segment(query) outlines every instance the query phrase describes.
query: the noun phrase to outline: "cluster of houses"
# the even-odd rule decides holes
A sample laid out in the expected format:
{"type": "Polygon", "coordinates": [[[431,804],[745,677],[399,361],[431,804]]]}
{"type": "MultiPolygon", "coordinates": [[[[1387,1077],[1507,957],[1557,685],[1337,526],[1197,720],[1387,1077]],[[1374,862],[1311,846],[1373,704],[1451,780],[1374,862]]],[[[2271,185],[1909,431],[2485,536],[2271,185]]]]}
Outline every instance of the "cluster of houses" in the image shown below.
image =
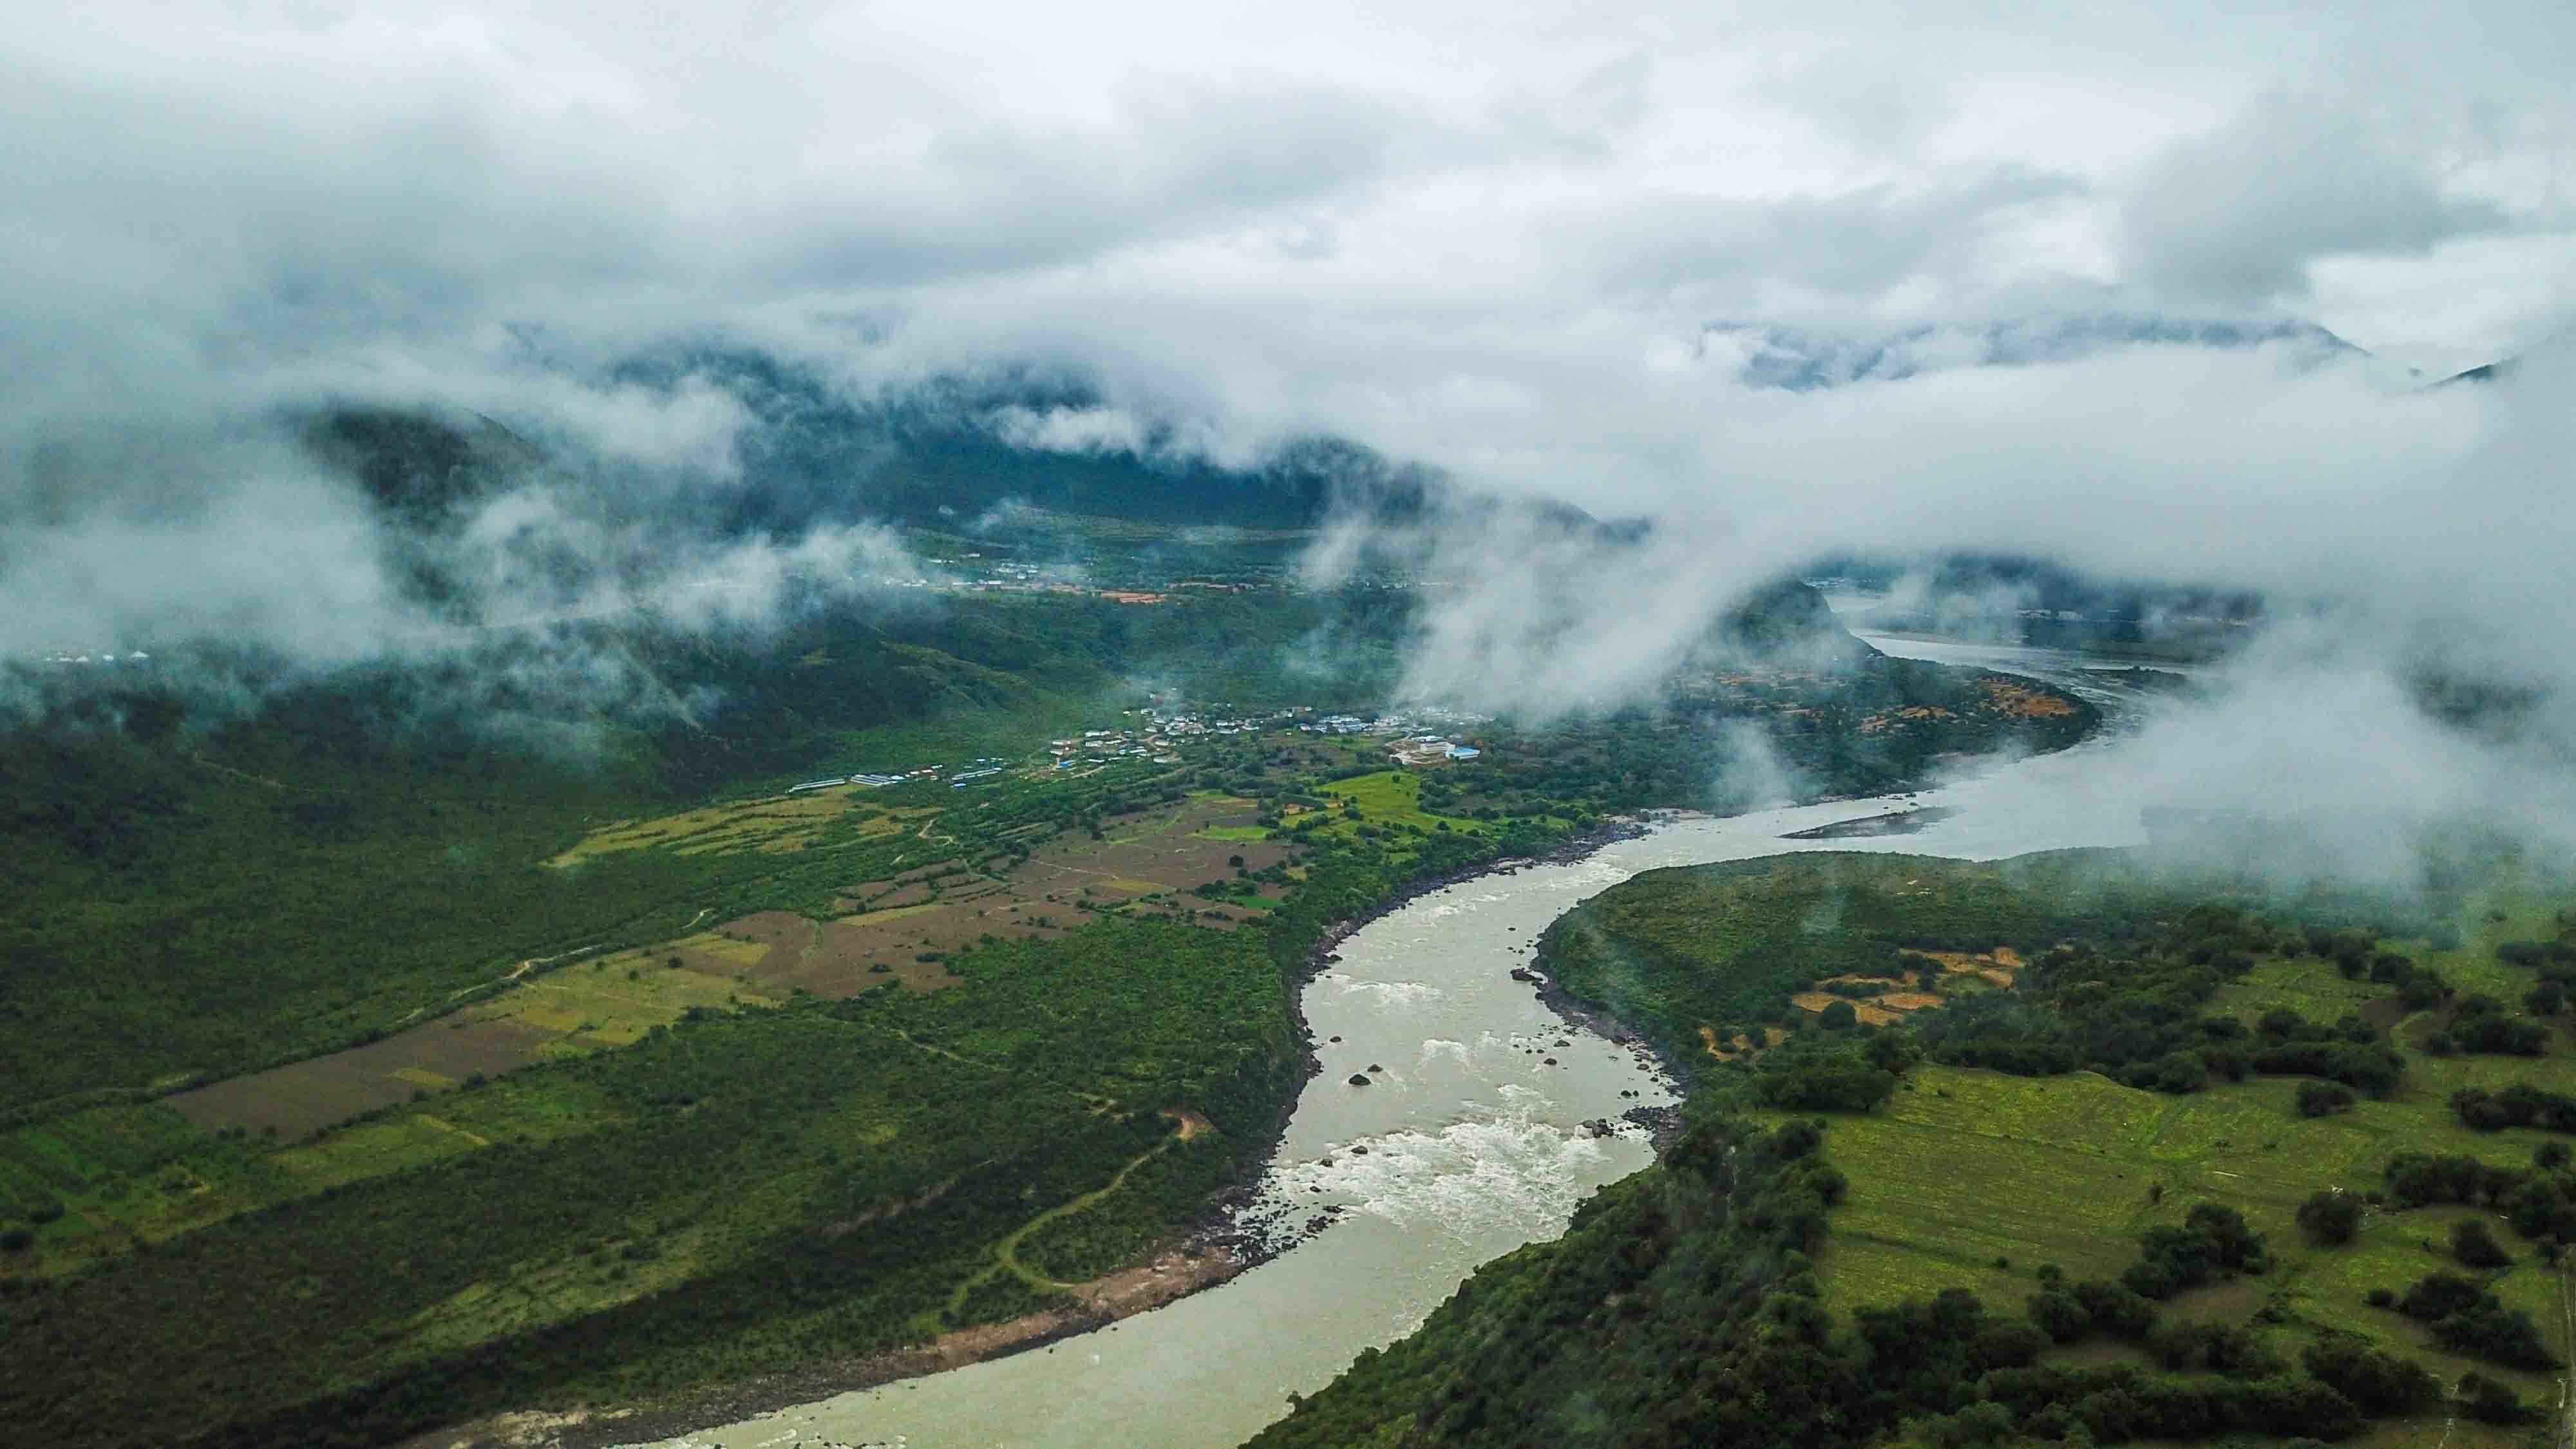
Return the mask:
{"type": "Polygon", "coordinates": [[[148,662],[152,656],[144,651],[132,651],[121,654],[114,650],[103,650],[94,655],[89,653],[55,652],[43,656],[43,662],[50,665],[102,665],[139,664],[148,662]]]}
{"type": "MultiPolygon", "coordinates": [[[[799,783],[788,788],[788,795],[849,785],[881,788],[918,780],[934,780],[940,777],[944,766],[932,765],[901,773],[860,773],[842,777],[830,777],[799,783]]],[[[970,762],[956,774],[948,777],[953,787],[961,788],[967,783],[1001,773],[1008,763],[996,757],[984,757],[970,762]]]]}
{"type": "Polygon", "coordinates": [[[1482,751],[1471,746],[1455,743],[1439,733],[1426,733],[1410,736],[1397,742],[1390,751],[1401,764],[1413,766],[1450,761],[1465,761],[1477,758],[1482,751]]]}
{"type": "MultiPolygon", "coordinates": [[[[1311,707],[1288,708],[1265,715],[1218,716],[1159,705],[1125,712],[1141,722],[1126,727],[1094,729],[1050,741],[1048,751],[1054,771],[1104,765],[1126,758],[1167,765],[1182,763],[1181,746],[1210,737],[1247,735],[1288,728],[1319,734],[1396,736],[1389,750],[1399,762],[1409,765],[1477,759],[1481,751],[1450,739],[1453,733],[1489,718],[1440,708],[1427,708],[1366,718],[1350,715],[1313,716],[1311,707]]],[[[806,781],[788,788],[789,795],[849,785],[882,787],[941,777],[946,767],[933,765],[898,774],[857,774],[806,781]]],[[[1004,773],[1012,763],[995,756],[974,759],[946,778],[954,789],[1004,773]]]]}
{"type": "Polygon", "coordinates": [[[1135,729],[1086,731],[1081,735],[1050,741],[1049,752],[1057,770],[1069,769],[1079,764],[1101,765],[1117,758],[1143,757],[1162,764],[1178,763],[1181,758],[1171,737],[1157,724],[1141,731],[1135,729]]]}
{"type": "Polygon", "coordinates": [[[1488,717],[1437,707],[1423,708],[1381,715],[1371,719],[1345,714],[1327,716],[1299,724],[1300,730],[1331,735],[1399,736],[1391,750],[1407,763],[1427,763],[1435,759],[1469,760],[1478,757],[1480,750],[1452,742],[1448,735],[1487,721],[1488,717]]]}

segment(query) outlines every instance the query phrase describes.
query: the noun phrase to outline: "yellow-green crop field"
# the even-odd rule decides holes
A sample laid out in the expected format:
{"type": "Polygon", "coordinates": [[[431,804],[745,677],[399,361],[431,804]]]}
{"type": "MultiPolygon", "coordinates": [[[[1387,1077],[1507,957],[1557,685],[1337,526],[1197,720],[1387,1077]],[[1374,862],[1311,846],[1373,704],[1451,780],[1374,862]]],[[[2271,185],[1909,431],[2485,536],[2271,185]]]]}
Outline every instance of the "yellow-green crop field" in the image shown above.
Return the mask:
{"type": "MultiPolygon", "coordinates": [[[[708,972],[667,968],[664,947],[618,953],[528,977],[511,990],[456,1014],[459,1020],[505,1019],[521,1021],[560,1036],[540,1050],[543,1056],[569,1056],[634,1043],[655,1027],[676,1023],[692,1006],[726,1011],[740,1006],[776,1004],[768,998],[708,972]]],[[[706,933],[676,943],[748,965],[756,963],[767,947],[706,933]]]]}
{"type": "MultiPolygon", "coordinates": [[[[798,848],[824,824],[858,807],[873,817],[882,815],[854,798],[862,787],[842,786],[787,798],[728,803],[659,817],[614,822],[593,831],[546,863],[562,869],[601,854],[661,847],[686,855],[741,848],[775,851],[798,848]]],[[[885,825],[862,833],[884,833],[899,827],[900,821],[887,816],[885,825]]]]}

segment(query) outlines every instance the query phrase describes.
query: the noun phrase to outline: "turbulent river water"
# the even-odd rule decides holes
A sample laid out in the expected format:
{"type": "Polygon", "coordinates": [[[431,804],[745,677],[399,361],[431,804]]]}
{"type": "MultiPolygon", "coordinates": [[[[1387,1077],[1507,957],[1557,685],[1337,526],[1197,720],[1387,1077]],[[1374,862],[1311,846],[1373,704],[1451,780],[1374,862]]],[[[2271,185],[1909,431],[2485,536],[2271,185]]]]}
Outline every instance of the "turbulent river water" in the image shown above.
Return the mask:
{"type": "MultiPolygon", "coordinates": [[[[1559,1020],[1507,973],[1527,961],[1534,937],[1570,906],[1643,870],[1816,849],[1888,851],[1983,859],[2052,848],[2138,844],[2142,789],[2122,766],[2119,728],[2069,751],[1985,767],[1944,786],[1915,793],[1671,822],[1581,860],[1477,878],[1421,897],[1352,934],[1302,999],[1324,1069],[1308,1083],[1258,1190],[1265,1205],[1302,1222],[1331,1209],[1333,1222],[1273,1259],[1208,1290],[1050,1347],[829,1399],[663,1442],[666,1449],[806,1449],[826,1445],[883,1445],[914,1449],[1092,1449],[1234,1445],[1285,1412],[1287,1394],[1316,1392],[1362,1350],[1408,1334],[1482,1262],[1560,1232],[1584,1195],[1650,1163],[1646,1134],[1630,1125],[1601,1138],[1582,1125],[1674,1099],[1653,1062],[1559,1020]],[[1948,807],[1953,813],[1909,836],[1794,842],[1783,835],[1909,805],[1948,807]]],[[[1867,637],[1886,653],[2013,670],[2064,684],[2130,718],[2125,696],[2080,673],[2072,655],[1867,637]]]]}

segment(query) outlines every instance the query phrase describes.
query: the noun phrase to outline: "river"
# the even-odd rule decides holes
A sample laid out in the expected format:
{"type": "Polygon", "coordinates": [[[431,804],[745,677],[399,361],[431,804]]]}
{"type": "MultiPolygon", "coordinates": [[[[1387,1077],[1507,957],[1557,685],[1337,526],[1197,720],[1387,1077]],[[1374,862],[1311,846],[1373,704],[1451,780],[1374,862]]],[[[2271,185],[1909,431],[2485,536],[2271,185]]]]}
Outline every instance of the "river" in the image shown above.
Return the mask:
{"type": "MultiPolygon", "coordinates": [[[[1582,1124],[1673,1101],[1671,1083],[1636,1053],[1564,1024],[1507,972],[1527,962],[1536,935],[1570,906],[1643,870],[1816,849],[1893,851],[1985,860],[2042,849],[2140,844],[2141,790],[2120,765],[2122,730],[2063,752],[1984,767],[1951,783],[1909,794],[1675,821],[1574,863],[1530,866],[1433,891],[1356,931],[1303,996],[1323,1070],[1308,1083],[1258,1190],[1267,1205],[1334,1217],[1308,1240],[1218,1286],[1050,1347],[808,1404],[663,1442],[663,1449],[812,1449],[826,1445],[883,1445],[914,1449],[1091,1449],[1235,1445],[1285,1412],[1288,1394],[1318,1391],[1360,1351],[1406,1335],[1477,1266],[1526,1243],[1558,1235],[1582,1197],[1652,1160],[1645,1133],[1629,1125],[1600,1138],[1582,1124]],[[1798,842],[1784,834],[1909,806],[1946,806],[1954,813],[1910,836],[1798,842]]],[[[2065,684],[2115,708],[2133,698],[2082,675],[2073,655],[1872,638],[1884,652],[2014,670],[2065,684]]]]}

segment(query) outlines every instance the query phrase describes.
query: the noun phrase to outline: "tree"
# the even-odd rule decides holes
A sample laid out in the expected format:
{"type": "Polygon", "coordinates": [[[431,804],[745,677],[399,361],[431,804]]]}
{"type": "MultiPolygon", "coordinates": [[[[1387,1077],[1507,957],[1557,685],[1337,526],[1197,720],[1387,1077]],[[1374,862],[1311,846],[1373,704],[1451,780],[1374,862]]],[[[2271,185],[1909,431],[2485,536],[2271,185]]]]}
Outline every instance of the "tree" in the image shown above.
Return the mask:
{"type": "Polygon", "coordinates": [[[2350,1242],[2356,1236],[2364,1214],[2364,1205],[2356,1195],[2329,1191],[2320,1191],[2309,1198],[2297,1211],[2296,1221],[2303,1234],[2312,1242],[2322,1246],[2339,1246],[2350,1242]]]}
{"type": "Polygon", "coordinates": [[[2451,1249],[2456,1260],[2466,1266],[2483,1268],[2502,1267],[2514,1261],[2494,1240],[2483,1222],[2476,1219],[2464,1219],[2454,1225],[2451,1235],[2451,1249]]]}
{"type": "Polygon", "coordinates": [[[2457,1387],[2457,1395],[2465,1411],[2473,1418],[2496,1424],[2518,1424],[2539,1416],[2523,1404],[2510,1386],[2474,1372],[2462,1375],[2457,1387]]]}
{"type": "Polygon", "coordinates": [[[1858,1020],[1856,1008],[1849,1001],[1835,1000],[1827,1005],[1819,1015],[1819,1024],[1830,1030],[1847,1030],[1856,1025],[1858,1020]]]}
{"type": "Polygon", "coordinates": [[[2367,1347],[2354,1339],[2338,1337],[2310,1346],[2302,1355],[2302,1363],[2312,1377],[2344,1394],[2367,1413],[2377,1415],[2405,1414],[2431,1405],[2442,1397],[2441,1382],[2418,1364],[2367,1347]]]}
{"type": "Polygon", "coordinates": [[[2313,1080],[2301,1083],[2296,1093],[2296,1108],[2301,1116],[2311,1118],[2327,1115],[2350,1108],[2356,1100],[2353,1091],[2339,1084],[2313,1080]]]}
{"type": "Polygon", "coordinates": [[[2057,1342],[2070,1343],[2082,1339],[2094,1326],[2093,1314],[2074,1294],[2053,1287],[2029,1298],[2027,1312],[2032,1321],[2057,1342]]]}

